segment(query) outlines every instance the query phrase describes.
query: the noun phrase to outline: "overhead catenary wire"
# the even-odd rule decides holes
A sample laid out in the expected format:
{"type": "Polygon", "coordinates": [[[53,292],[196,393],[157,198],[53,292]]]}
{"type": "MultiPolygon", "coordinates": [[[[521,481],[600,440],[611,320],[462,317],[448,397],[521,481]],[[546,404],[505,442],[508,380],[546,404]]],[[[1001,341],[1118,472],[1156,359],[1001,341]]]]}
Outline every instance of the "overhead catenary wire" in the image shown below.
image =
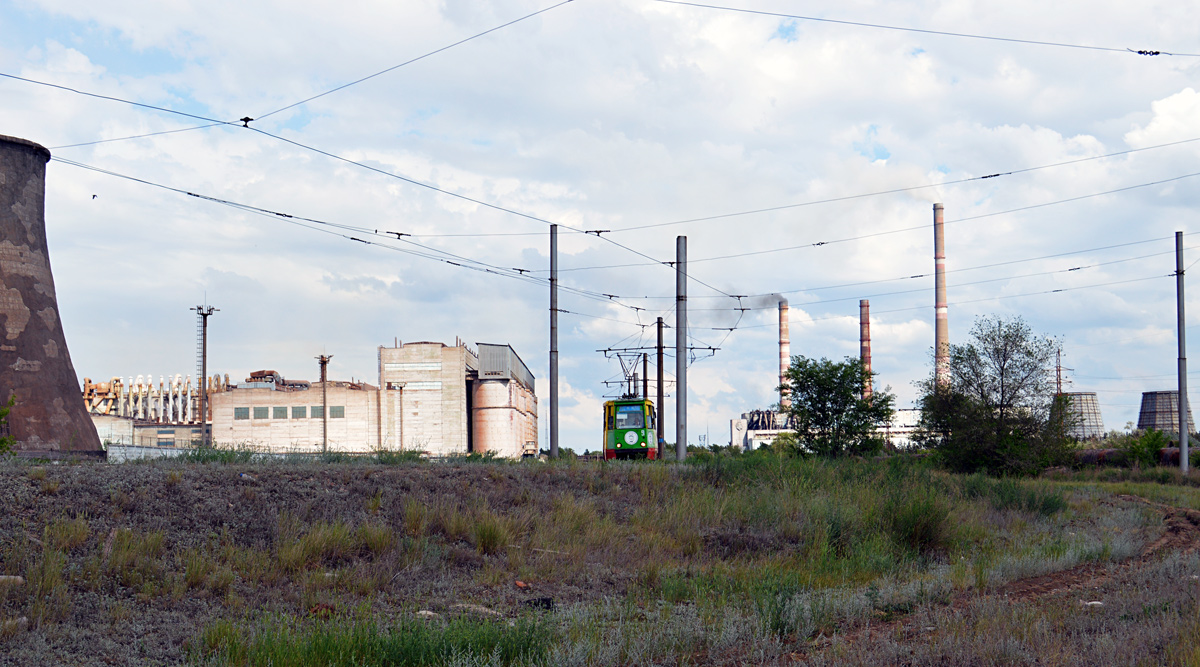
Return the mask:
{"type": "MultiPolygon", "coordinates": [[[[1064,204],[1169,183],[1200,176],[1200,172],[1192,172],[1182,175],[1068,198],[986,213],[945,221],[945,224],[959,223],[1064,204]]],[[[802,249],[820,247],[908,232],[928,229],[928,225],[920,225],[851,236],[790,246],[778,247],[689,260],[691,264],[779,253],[802,249]]],[[[595,270],[650,265],[634,263],[630,264],[583,267],[560,268],[560,272],[571,272],[585,270],[595,270]]]]}
{"type": "MultiPolygon", "coordinates": [[[[532,284],[546,285],[546,279],[530,276],[515,269],[490,264],[405,240],[401,238],[394,239],[420,248],[420,251],[397,247],[392,244],[366,240],[360,237],[367,235],[385,236],[386,232],[382,234],[375,230],[284,213],[207,195],[201,194],[59,157],[53,157],[56,162],[131,181],[279,220],[321,232],[330,233],[355,242],[376,246],[452,265],[516,279],[532,284]],[[356,232],[361,236],[351,236],[340,232],[356,232]],[[303,223],[312,223],[330,229],[323,229],[303,223]],[[341,231],[331,233],[330,228],[341,231]]],[[[560,284],[560,289],[601,302],[609,303],[639,312],[646,309],[621,303],[615,295],[600,293],[560,284]]]]}
{"type": "Polygon", "coordinates": [[[66,91],[89,97],[123,103],[143,108],[209,122],[213,124],[226,125],[238,125],[238,121],[227,121],[185,112],[117,97],[90,92],[66,86],[0,72],[0,77],[11,79],[66,91]]]}
{"type": "Polygon", "coordinates": [[[574,0],[563,0],[563,1],[528,14],[421,55],[369,75],[341,85],[291,104],[260,115],[255,119],[260,121],[270,116],[356,85],[466,43],[566,5],[574,0]]]}
{"type": "Polygon", "coordinates": [[[1198,53],[1173,52],[1144,48],[1112,47],[986,35],[908,27],[774,12],[692,2],[681,0],[655,0],[661,3],[757,15],[785,18],[796,20],[827,23],[886,30],[993,41],[1042,46],[1132,54],[1140,56],[1157,56],[1200,57],[1198,53]]]}
{"type": "MultiPolygon", "coordinates": [[[[946,305],[953,306],[1043,295],[1118,285],[1149,281],[1164,277],[1174,277],[1173,273],[1168,274],[1159,274],[1138,278],[1079,286],[1059,288],[1048,290],[1018,294],[1003,295],[951,302],[946,305]]],[[[883,310],[872,309],[872,315],[914,311],[929,309],[928,305],[883,310]]],[[[817,318],[807,318],[803,321],[810,322],[852,318],[851,315],[837,315],[817,318]]],[[[778,326],[772,323],[752,325],[744,325],[738,328],[744,329],[778,326]]],[[[709,328],[713,330],[723,330],[720,328],[709,328]]]]}
{"type": "MultiPolygon", "coordinates": [[[[603,235],[608,230],[583,230],[572,226],[554,222],[540,217],[449,190],[357,161],[340,155],[253,127],[247,127],[253,131],[300,148],[395,179],[494,210],[548,225],[558,224],[560,227],[593,235],[621,249],[649,260],[653,263],[671,267],[673,262],[663,261],[603,235]]],[[[709,283],[689,274],[688,279],[726,296],[733,296],[709,283]]]]}
{"type": "Polygon", "coordinates": [[[220,122],[207,123],[209,124],[149,133],[114,138],[57,146],[49,147],[49,150],[58,150],[95,145],[106,143],[122,141],[163,135],[180,133],[226,125],[228,123],[220,122]]]}
{"type": "MultiPolygon", "coordinates": [[[[1174,250],[1166,251],[1061,269],[1052,270],[959,283],[953,286],[962,287],[1035,277],[1075,272],[1083,270],[1161,256],[1174,254],[1174,250]]],[[[889,296],[927,292],[933,291],[932,287],[914,289],[827,299],[819,299],[808,301],[798,301],[791,304],[798,306],[840,302],[889,296]]],[[[771,309],[776,308],[774,304],[750,306],[732,308],[698,308],[690,309],[691,312],[721,312],[733,310],[743,313],[747,311],[771,309]]],[[[1200,246],[1191,246],[1189,250],[1200,248],[1200,246]]],[[[777,294],[784,294],[792,292],[781,292],[777,294]]]]}

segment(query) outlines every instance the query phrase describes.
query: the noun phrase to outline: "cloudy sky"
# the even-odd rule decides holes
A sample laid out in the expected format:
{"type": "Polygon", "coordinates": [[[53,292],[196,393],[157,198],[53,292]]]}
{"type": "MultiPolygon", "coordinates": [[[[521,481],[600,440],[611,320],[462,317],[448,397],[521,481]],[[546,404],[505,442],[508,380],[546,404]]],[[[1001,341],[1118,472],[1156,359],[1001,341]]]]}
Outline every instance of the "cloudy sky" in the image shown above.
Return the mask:
{"type": "MultiPolygon", "coordinates": [[[[1140,391],[1173,388],[1176,353],[1173,233],[1184,230],[1189,264],[1200,257],[1200,239],[1192,241],[1200,183],[1200,56],[1141,56],[1124,49],[1200,54],[1200,5],[1165,1],[931,2],[729,0],[748,13],[646,0],[461,0],[390,2],[176,2],[0,0],[0,73],[190,114],[195,118],[0,77],[0,133],[41,142],[62,160],[48,165],[47,226],[62,318],[79,377],[195,374],[195,306],[205,300],[221,310],[210,321],[210,367],[237,381],[260,367],[311,380],[319,353],[332,354],[331,377],[377,379],[376,347],[396,339],[511,343],[538,378],[544,447],[548,358],[548,222],[560,224],[563,446],[595,448],[605,380],[621,377],[620,365],[597,349],[652,344],[655,316],[672,322],[674,237],[688,236],[693,345],[721,350],[696,352],[689,374],[689,438],[727,442],[730,417],[774,402],[777,367],[774,292],[790,298],[792,352],[812,357],[857,355],[857,299],[871,299],[875,371],[908,408],[928,368],[933,336],[932,203],[946,205],[951,340],[962,343],[977,315],[1023,316],[1036,331],[1060,338],[1074,390],[1097,391],[1108,429],[1136,419],[1140,391]],[[303,104],[288,106],[539,11],[545,12],[303,104]],[[856,25],[851,22],[1090,47],[1076,48],[856,25]],[[193,197],[168,188],[321,222],[304,222],[193,197]]],[[[1200,319],[1200,285],[1187,308],[1200,319]]]]}

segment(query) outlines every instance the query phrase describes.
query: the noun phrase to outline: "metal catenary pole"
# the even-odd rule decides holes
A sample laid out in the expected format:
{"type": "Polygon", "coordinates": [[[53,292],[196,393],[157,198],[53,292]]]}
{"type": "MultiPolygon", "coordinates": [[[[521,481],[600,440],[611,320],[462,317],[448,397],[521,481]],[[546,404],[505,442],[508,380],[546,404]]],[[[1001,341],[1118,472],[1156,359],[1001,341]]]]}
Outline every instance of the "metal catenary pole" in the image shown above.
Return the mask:
{"type": "Polygon", "coordinates": [[[658,316],[656,324],[657,330],[656,370],[657,374],[656,385],[657,396],[656,411],[656,420],[658,448],[657,457],[661,460],[664,454],[664,437],[665,427],[663,422],[664,406],[664,379],[663,326],[663,318],[658,316]]]}
{"type": "Polygon", "coordinates": [[[687,291],[686,259],[687,255],[687,236],[677,236],[677,253],[676,264],[677,286],[676,339],[676,381],[677,385],[676,408],[676,461],[682,461],[686,459],[687,435],[687,315],[686,309],[687,291]]]}
{"type": "Polygon", "coordinates": [[[199,406],[199,420],[201,427],[201,444],[206,447],[211,445],[211,436],[208,424],[208,416],[207,399],[208,389],[207,366],[207,318],[220,310],[209,306],[198,306],[191,309],[196,311],[201,321],[200,377],[198,378],[199,406]]]}
{"type": "Polygon", "coordinates": [[[320,367],[320,376],[322,387],[322,420],[323,429],[322,452],[327,452],[328,446],[328,420],[329,414],[327,402],[327,366],[333,355],[320,355],[318,359],[320,367]]]}
{"type": "Polygon", "coordinates": [[[642,399],[649,399],[648,386],[649,381],[648,368],[648,354],[643,352],[642,377],[642,399]]]}
{"type": "Polygon", "coordinates": [[[1176,245],[1177,285],[1178,357],[1178,408],[1180,463],[1181,471],[1186,474],[1189,470],[1188,449],[1189,444],[1188,411],[1185,312],[1185,292],[1183,248],[1183,231],[1177,231],[1175,237],[1176,245]]]}
{"type": "Polygon", "coordinates": [[[550,354],[549,362],[550,366],[550,408],[549,423],[550,457],[555,460],[559,455],[559,434],[558,341],[558,303],[557,286],[558,282],[557,249],[557,225],[553,223],[550,227],[550,354]]]}

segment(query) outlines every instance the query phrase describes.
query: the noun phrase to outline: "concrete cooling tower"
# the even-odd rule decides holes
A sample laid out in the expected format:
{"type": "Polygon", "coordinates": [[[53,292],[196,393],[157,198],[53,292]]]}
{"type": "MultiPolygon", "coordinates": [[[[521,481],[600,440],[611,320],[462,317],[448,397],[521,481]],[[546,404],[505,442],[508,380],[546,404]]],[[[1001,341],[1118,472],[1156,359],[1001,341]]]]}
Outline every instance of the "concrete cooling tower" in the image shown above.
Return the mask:
{"type": "Polygon", "coordinates": [[[15,396],[15,404],[8,417],[7,431],[15,440],[18,455],[54,457],[104,456],[95,428],[87,413],[63,333],[48,253],[44,218],[45,166],[51,155],[46,148],[26,140],[0,135],[0,325],[0,401],[15,396]]]}

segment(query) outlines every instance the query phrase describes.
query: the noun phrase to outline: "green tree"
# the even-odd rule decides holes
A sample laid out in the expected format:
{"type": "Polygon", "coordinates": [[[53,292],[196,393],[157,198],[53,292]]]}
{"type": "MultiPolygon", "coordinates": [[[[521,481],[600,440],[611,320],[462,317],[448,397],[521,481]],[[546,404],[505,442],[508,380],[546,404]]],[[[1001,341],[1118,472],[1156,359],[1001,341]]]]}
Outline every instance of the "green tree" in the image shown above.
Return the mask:
{"type": "Polygon", "coordinates": [[[1055,396],[1051,370],[1057,343],[1049,337],[1036,335],[1020,317],[1006,319],[990,316],[977,319],[970,333],[970,343],[950,346],[950,381],[948,386],[940,385],[932,378],[922,383],[920,431],[916,440],[934,449],[948,468],[965,472],[983,470],[1001,474],[1034,472],[1046,466],[1064,463],[1070,455],[1068,399],[1055,396]]]}
{"type": "Polygon", "coordinates": [[[883,442],[876,434],[877,429],[891,420],[894,413],[895,396],[886,390],[873,392],[868,398],[861,394],[868,375],[859,359],[848,357],[840,363],[824,358],[817,360],[795,355],[786,374],[783,386],[792,402],[787,410],[800,445],[810,452],[825,456],[872,453],[882,448],[883,442]]]}

